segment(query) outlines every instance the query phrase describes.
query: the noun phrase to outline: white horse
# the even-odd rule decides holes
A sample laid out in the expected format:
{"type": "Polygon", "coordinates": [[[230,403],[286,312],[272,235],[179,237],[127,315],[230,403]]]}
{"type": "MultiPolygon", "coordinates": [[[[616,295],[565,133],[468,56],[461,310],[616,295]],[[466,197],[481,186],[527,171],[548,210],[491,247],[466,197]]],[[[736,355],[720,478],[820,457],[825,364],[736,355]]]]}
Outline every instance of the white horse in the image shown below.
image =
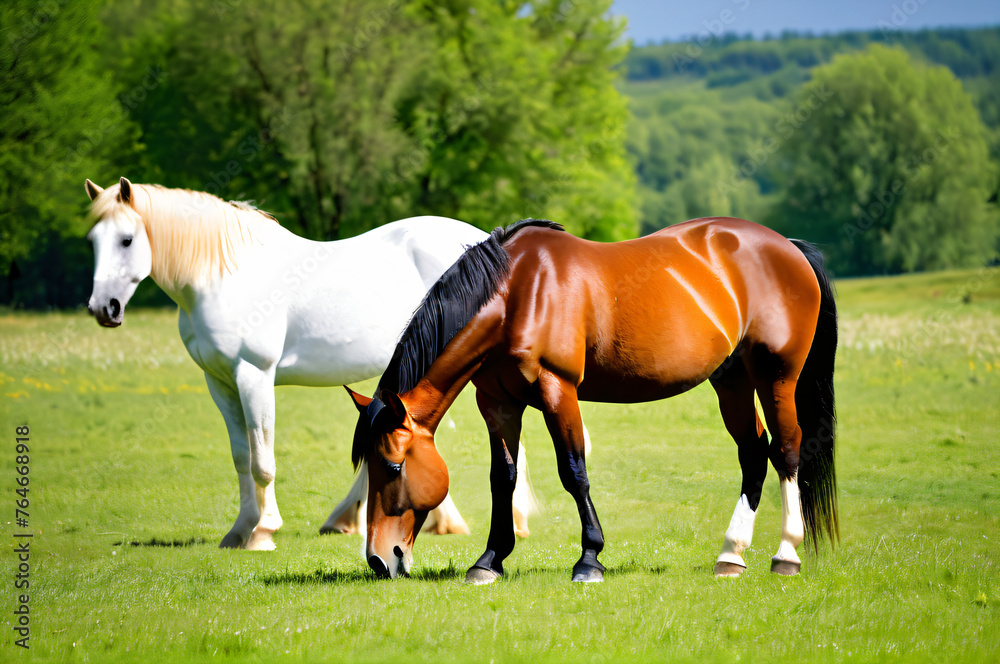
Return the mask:
{"type": "MultiPolygon", "coordinates": [[[[349,384],[379,375],[388,363],[402,329],[430,286],[466,249],[488,235],[466,223],[439,217],[415,217],[386,225],[355,238],[334,242],[316,242],[301,238],[280,226],[273,217],[246,204],[225,202],[209,194],[150,185],[134,185],[125,178],[105,190],[86,180],[94,225],[88,235],[95,249],[94,289],[87,308],[102,326],[116,327],[122,324],[124,309],[140,281],[149,275],[179,306],[179,332],[190,355],[203,371],[212,397],[225,419],[240,487],[240,513],[219,546],[260,550],[274,549],[273,533],[283,525],[275,499],[274,425],[275,421],[274,385],[332,386],[349,384]]],[[[353,532],[367,497],[367,470],[362,467],[351,490],[322,526],[321,532],[353,532]]],[[[450,498],[428,520],[428,529],[440,533],[469,531],[450,498]]],[[[515,531],[527,536],[527,516],[537,508],[528,484],[515,493],[515,531]]]]}

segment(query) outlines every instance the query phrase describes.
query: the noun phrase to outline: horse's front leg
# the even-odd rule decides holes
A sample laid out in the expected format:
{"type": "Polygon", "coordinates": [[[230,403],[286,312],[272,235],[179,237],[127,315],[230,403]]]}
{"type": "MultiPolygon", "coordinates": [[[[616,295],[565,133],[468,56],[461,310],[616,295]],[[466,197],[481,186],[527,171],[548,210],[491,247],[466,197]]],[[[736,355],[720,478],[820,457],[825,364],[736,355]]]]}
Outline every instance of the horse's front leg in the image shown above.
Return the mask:
{"type": "Polygon", "coordinates": [[[481,584],[492,583],[504,574],[502,562],[514,550],[515,536],[512,526],[513,516],[512,499],[517,478],[517,465],[522,418],[525,405],[498,401],[477,389],[477,403],[489,430],[491,457],[491,468],[490,475],[492,499],[491,525],[486,550],[468,571],[466,577],[466,583],[481,584]]]}
{"type": "Polygon", "coordinates": [[[274,550],[273,534],[283,525],[276,501],[274,483],[276,470],[274,452],[274,429],[275,417],[274,376],[273,369],[266,371],[242,361],[237,367],[235,374],[244,416],[250,453],[250,468],[255,487],[260,517],[246,545],[249,550],[274,550]]]}
{"type": "Polygon", "coordinates": [[[555,446],[559,476],[564,487],[573,497],[577,505],[582,527],[582,555],[573,568],[572,582],[602,582],[605,568],[597,559],[604,546],[604,535],[589,494],[589,482],[586,466],[586,441],[575,386],[567,380],[544,371],[539,380],[544,410],[544,419],[555,446]]]}
{"type": "Polygon", "coordinates": [[[260,518],[260,511],[257,501],[256,486],[251,473],[251,456],[243,410],[238,391],[232,386],[206,373],[205,378],[211,395],[224,418],[229,436],[233,461],[237,472],[240,494],[240,506],[239,513],[231,529],[220,542],[220,548],[244,548],[260,518]]]}

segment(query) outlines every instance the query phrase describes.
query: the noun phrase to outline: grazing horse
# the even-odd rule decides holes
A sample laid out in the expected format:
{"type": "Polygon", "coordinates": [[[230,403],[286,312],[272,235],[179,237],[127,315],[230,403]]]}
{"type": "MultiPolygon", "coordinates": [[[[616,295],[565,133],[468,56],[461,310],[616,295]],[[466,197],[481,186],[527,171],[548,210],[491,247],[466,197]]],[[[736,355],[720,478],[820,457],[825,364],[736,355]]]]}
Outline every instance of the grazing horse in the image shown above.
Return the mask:
{"type": "MultiPolygon", "coordinates": [[[[417,217],[392,223],[355,238],[327,243],[306,240],[281,227],[271,216],[243,203],[228,203],[208,194],[149,185],[134,185],[125,178],[105,190],[86,180],[95,223],[88,236],[95,249],[94,290],[87,307],[102,326],[116,327],[122,324],[125,306],[141,280],[149,275],[179,306],[179,332],[190,355],[204,372],[208,388],[226,423],[241,493],[239,515],[219,546],[265,550],[274,548],[273,534],[283,524],[275,499],[274,477],[275,385],[331,386],[355,382],[378,375],[387,364],[400,332],[429,287],[470,246],[488,235],[463,222],[437,217],[417,217]]],[[[361,472],[349,494],[327,519],[320,532],[351,531],[367,490],[367,473],[361,472]]],[[[469,531],[449,498],[427,524],[438,533],[469,531]]],[[[514,523],[519,535],[527,535],[527,516],[535,504],[529,486],[519,487],[514,523]]]]}
{"type": "Polygon", "coordinates": [[[491,456],[492,520],[486,550],[465,576],[468,583],[489,583],[499,578],[515,542],[509,527],[523,410],[529,405],[541,411],[555,447],[560,481],[575,500],[582,524],[582,555],[573,568],[573,581],[603,581],[604,566],[597,560],[605,541],[590,494],[578,400],[624,403],[654,401],[679,394],[708,379],[717,392],[724,423],[737,444],[743,478],[740,496],[715,568],[717,576],[735,576],[746,568],[741,552],[749,546],[768,459],[778,473],[783,506],[780,546],[772,560],[772,572],[798,574],[801,562],[795,550],[804,538],[803,518],[815,542],[838,531],[833,449],[834,397],[832,380],[837,331],[834,297],[818,250],[743,219],[696,219],[632,241],[604,244],[572,237],[551,221],[526,220],[493,232],[488,239],[468,251],[431,289],[406,329],[372,400],[351,392],[360,414],[352,454],[356,464],[366,460],[369,477],[367,558],[377,575],[394,577],[410,572],[414,540],[423,520],[448,492],[448,469],[434,447],[434,432],[459,391],[471,380],[489,433],[491,456]],[[766,432],[755,410],[756,391],[768,426],[766,432]]]}

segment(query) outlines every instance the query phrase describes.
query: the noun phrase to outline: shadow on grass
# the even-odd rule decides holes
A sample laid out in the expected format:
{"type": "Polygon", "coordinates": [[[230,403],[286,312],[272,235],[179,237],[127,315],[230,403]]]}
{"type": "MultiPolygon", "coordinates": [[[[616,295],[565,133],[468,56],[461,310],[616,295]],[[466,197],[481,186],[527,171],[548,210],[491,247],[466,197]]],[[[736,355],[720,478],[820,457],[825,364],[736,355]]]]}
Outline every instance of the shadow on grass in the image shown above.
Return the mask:
{"type": "MultiPolygon", "coordinates": [[[[608,578],[633,574],[650,574],[661,575],[670,572],[670,567],[659,565],[651,565],[634,562],[630,562],[619,565],[607,566],[605,574],[608,578]]],[[[548,567],[541,567],[537,566],[526,568],[508,569],[505,574],[505,578],[509,580],[528,577],[536,575],[555,575],[560,576],[564,575],[568,580],[572,575],[572,564],[564,568],[548,567]]]]}
{"type": "MultiPolygon", "coordinates": [[[[312,572],[287,572],[265,576],[261,579],[264,585],[273,585],[296,584],[300,585],[315,584],[366,584],[383,582],[372,570],[349,570],[345,571],[320,569],[312,572]]],[[[440,569],[420,569],[410,576],[409,580],[432,582],[464,578],[464,572],[460,572],[451,561],[448,566],[440,569]]]]}
{"type": "Polygon", "coordinates": [[[154,537],[145,541],[126,541],[115,543],[114,546],[150,547],[173,548],[180,548],[206,544],[208,542],[203,538],[190,538],[186,540],[177,540],[179,539],[169,540],[154,537]]]}

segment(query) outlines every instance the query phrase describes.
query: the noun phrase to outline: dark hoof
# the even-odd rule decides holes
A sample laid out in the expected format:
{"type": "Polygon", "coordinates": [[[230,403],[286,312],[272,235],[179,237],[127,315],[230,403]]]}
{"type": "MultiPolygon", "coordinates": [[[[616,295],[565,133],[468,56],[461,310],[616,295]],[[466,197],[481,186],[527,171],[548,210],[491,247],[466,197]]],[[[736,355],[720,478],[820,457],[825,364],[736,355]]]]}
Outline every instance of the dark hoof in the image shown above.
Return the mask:
{"type": "Polygon", "coordinates": [[[501,574],[491,569],[474,566],[468,570],[465,579],[465,584],[478,585],[484,585],[492,583],[501,578],[501,574]]]}
{"type": "Polygon", "coordinates": [[[714,576],[717,578],[726,578],[737,577],[745,571],[746,567],[735,563],[718,561],[715,565],[714,570],[714,576]]]}
{"type": "Polygon", "coordinates": [[[226,549],[240,549],[245,548],[245,541],[237,534],[230,532],[223,539],[219,544],[219,548],[226,549]]]}
{"type": "Polygon", "coordinates": [[[371,568],[379,578],[390,578],[391,576],[389,569],[383,560],[378,555],[373,555],[368,558],[368,563],[371,568]]]}
{"type": "Polygon", "coordinates": [[[771,572],[777,574],[784,576],[795,576],[799,574],[802,563],[775,559],[772,559],[771,568],[771,572]]]}
{"type": "Polygon", "coordinates": [[[597,560],[597,552],[593,550],[585,550],[583,554],[573,568],[572,582],[603,582],[603,575],[606,568],[597,560]]]}
{"type": "Polygon", "coordinates": [[[336,534],[355,534],[358,530],[345,526],[341,526],[337,525],[333,526],[327,526],[325,525],[319,529],[319,535],[336,534]]]}
{"type": "Polygon", "coordinates": [[[599,583],[604,581],[604,567],[578,567],[573,570],[572,582],[589,583],[599,583]]]}

